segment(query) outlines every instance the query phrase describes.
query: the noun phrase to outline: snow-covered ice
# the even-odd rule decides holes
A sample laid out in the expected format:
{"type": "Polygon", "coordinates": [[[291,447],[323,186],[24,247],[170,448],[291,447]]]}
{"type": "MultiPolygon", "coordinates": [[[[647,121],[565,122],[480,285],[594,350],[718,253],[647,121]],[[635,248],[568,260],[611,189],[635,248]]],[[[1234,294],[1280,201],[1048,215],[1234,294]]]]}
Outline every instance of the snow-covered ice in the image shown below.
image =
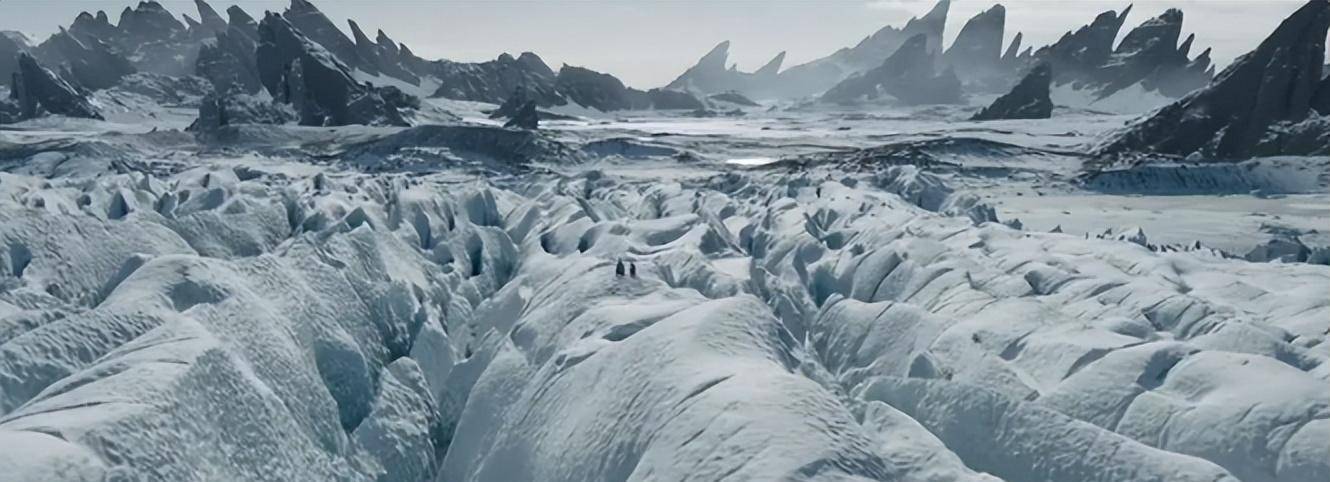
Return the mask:
{"type": "MultiPolygon", "coordinates": [[[[649,150],[643,157],[551,147],[530,151],[540,169],[521,174],[476,176],[498,159],[442,143],[451,164],[369,173],[370,154],[401,143],[401,132],[384,128],[280,129],[229,152],[163,133],[124,133],[112,120],[79,129],[5,131],[11,173],[0,176],[0,447],[0,463],[23,480],[157,479],[286,480],[650,480],[699,479],[1052,480],[1320,480],[1330,471],[1327,380],[1330,269],[1313,264],[1252,262],[1225,256],[1243,243],[1202,242],[1219,249],[1150,250],[1140,238],[1097,235],[1118,225],[1141,225],[1150,242],[1183,245],[1206,236],[1260,237],[1242,216],[1264,210],[1295,228],[1313,230],[1325,187],[1304,179],[1280,184],[1289,197],[1242,194],[1134,197],[1076,178],[1058,141],[1044,137],[977,150],[922,148],[950,164],[931,171],[825,163],[798,169],[727,164],[751,151],[782,152],[756,129],[733,132],[734,150],[697,139],[723,120],[672,119],[554,128],[547,140],[560,146],[626,137],[712,158],[683,164],[649,150]],[[74,173],[42,162],[45,155],[97,159],[91,145],[151,161],[85,163],[74,173]],[[320,139],[343,157],[302,159],[271,140],[320,139]],[[693,135],[651,136],[666,121],[693,135]],[[62,141],[43,154],[20,153],[21,146],[62,141]],[[1005,145],[1038,150],[1013,158],[1005,145]],[[1189,217],[1152,216],[1150,206],[1189,217]],[[621,260],[638,276],[614,275],[621,260]],[[1017,217],[1027,231],[1003,224],[1017,217]]],[[[1293,159],[1270,164],[1324,171],[1325,163],[1293,159]]],[[[947,136],[926,126],[906,138],[947,136]]]]}

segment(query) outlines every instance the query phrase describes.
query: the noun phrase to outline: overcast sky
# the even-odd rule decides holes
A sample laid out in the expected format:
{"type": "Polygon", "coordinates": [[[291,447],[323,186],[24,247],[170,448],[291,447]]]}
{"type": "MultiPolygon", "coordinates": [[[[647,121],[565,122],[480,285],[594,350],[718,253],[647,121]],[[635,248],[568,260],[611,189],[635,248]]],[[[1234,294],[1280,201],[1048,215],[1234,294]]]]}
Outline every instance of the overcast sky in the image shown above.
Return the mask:
{"type": "MultiPolygon", "coordinates": [[[[504,52],[534,51],[556,70],[563,62],[612,73],[633,87],[654,88],[669,82],[718,42],[731,39],[731,60],[745,70],[755,69],[783,49],[788,51],[786,67],[826,55],[858,41],[885,25],[899,25],[933,7],[931,0],[363,0],[314,0],[314,4],[346,31],[345,19],[353,17],[370,36],[379,28],[423,57],[470,61],[489,60],[504,52]]],[[[1194,54],[1208,46],[1214,48],[1214,57],[1222,66],[1256,45],[1285,17],[1305,2],[1300,0],[1138,0],[1123,32],[1172,6],[1185,11],[1184,31],[1198,34],[1194,54]]],[[[1026,45],[1044,45],[1092,19],[1100,11],[1125,8],[1129,0],[1007,0],[1007,39],[1025,31],[1026,45]]],[[[138,1],[84,0],[0,0],[0,30],[19,30],[40,40],[70,22],[80,10],[106,10],[114,23],[123,8],[138,1]]],[[[955,0],[946,30],[950,40],[968,18],[998,2],[990,0],[955,0]]],[[[225,17],[224,8],[236,3],[259,19],[264,10],[283,10],[289,0],[220,0],[209,2],[225,17]]],[[[166,8],[198,18],[192,0],[163,0],[166,8]]]]}

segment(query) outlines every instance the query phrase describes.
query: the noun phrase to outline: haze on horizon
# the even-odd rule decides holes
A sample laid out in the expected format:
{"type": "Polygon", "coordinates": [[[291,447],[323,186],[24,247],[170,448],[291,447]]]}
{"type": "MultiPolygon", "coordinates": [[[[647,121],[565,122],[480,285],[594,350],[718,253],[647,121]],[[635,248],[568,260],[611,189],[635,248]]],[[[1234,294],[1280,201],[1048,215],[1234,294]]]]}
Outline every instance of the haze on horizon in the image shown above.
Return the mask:
{"type": "MultiPolygon", "coordinates": [[[[899,26],[930,9],[936,0],[728,1],[517,0],[416,2],[403,0],[367,1],[314,0],[315,5],[346,31],[346,19],[355,19],[370,35],[379,28],[424,58],[483,62],[504,53],[536,52],[553,68],[569,63],[616,75],[632,87],[647,88],[664,86],[722,40],[731,40],[730,61],[743,70],[754,70],[782,50],[788,51],[785,68],[824,56],[853,44],[886,25],[899,26]]],[[[1279,22],[1302,4],[1302,0],[1022,0],[953,0],[947,27],[948,43],[970,17],[1000,2],[1007,8],[1007,42],[1019,31],[1025,33],[1024,45],[1043,46],[1089,21],[1100,12],[1136,4],[1121,33],[1169,8],[1181,8],[1185,15],[1184,32],[1198,35],[1193,53],[1213,47],[1212,57],[1221,68],[1259,43],[1279,22]]],[[[105,10],[115,23],[121,10],[138,2],[131,0],[84,1],[0,0],[0,30],[18,30],[38,42],[70,23],[80,11],[105,10]]],[[[209,1],[220,12],[236,4],[258,18],[264,10],[283,11],[290,0],[209,1]]],[[[192,0],[158,0],[174,13],[197,17],[192,0]]]]}

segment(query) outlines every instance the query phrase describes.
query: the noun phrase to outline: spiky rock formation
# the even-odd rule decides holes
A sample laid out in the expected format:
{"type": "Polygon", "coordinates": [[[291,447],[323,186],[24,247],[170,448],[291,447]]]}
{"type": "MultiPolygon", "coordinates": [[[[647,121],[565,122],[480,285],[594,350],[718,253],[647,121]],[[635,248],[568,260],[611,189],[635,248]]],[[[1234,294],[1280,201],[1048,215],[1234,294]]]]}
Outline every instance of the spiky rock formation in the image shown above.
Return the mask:
{"type": "Polygon", "coordinates": [[[1057,80],[1073,80],[1087,77],[1108,61],[1113,52],[1113,44],[1131,9],[1129,6],[1121,14],[1111,11],[1101,13],[1091,23],[1065,35],[1054,44],[1039,49],[1035,54],[1037,58],[1051,63],[1056,72],[1057,80]]]}
{"type": "MultiPolygon", "coordinates": [[[[439,78],[440,86],[432,96],[494,103],[501,103],[519,86],[523,86],[530,98],[542,106],[562,105],[566,102],[555,89],[555,72],[546,65],[541,58],[533,53],[526,52],[515,58],[506,53],[499,56],[496,60],[479,63],[467,63],[447,61],[439,61],[433,64],[433,74],[439,78]]],[[[400,49],[399,55],[406,56],[411,55],[410,50],[400,49]]]]}
{"type": "Polygon", "coordinates": [[[1170,9],[1132,29],[1115,48],[1113,43],[1131,9],[1130,5],[1119,14],[1112,11],[1101,13],[1091,24],[1065,35],[1057,42],[1033,53],[1034,60],[1050,63],[1055,74],[1054,83],[1070,85],[1074,89],[1087,91],[1102,99],[1135,85],[1167,96],[1176,98],[1203,86],[1213,77],[1208,49],[1193,60],[1188,57],[1196,37],[1190,36],[1179,45],[1184,15],[1180,10],[1170,9]]]}
{"type": "Polygon", "coordinates": [[[306,0],[291,0],[290,5],[281,16],[310,40],[320,45],[349,67],[357,68],[372,74],[379,73],[372,65],[359,55],[355,43],[349,38],[325,15],[310,2],[306,0]]]}
{"type": "Polygon", "coordinates": [[[885,95],[894,97],[898,102],[909,105],[957,103],[961,100],[961,84],[954,72],[949,69],[940,74],[935,72],[933,53],[928,50],[928,41],[926,35],[920,34],[910,39],[877,68],[841,82],[829,90],[821,97],[821,101],[843,104],[855,103],[864,100],[875,100],[885,95]]]}
{"type": "Polygon", "coordinates": [[[514,114],[504,125],[504,127],[534,130],[538,129],[539,114],[536,105],[534,101],[525,101],[517,110],[514,114]]]}
{"type": "Polygon", "coordinates": [[[1035,66],[1009,93],[998,98],[992,104],[973,116],[971,120],[1028,119],[1046,119],[1051,117],[1054,106],[1050,98],[1050,85],[1053,77],[1051,67],[1046,63],[1040,63],[1035,66]]]}
{"type": "Polygon", "coordinates": [[[782,98],[811,96],[821,93],[850,77],[877,67],[911,38],[918,35],[925,35],[926,50],[933,53],[940,52],[950,0],[940,0],[927,15],[911,19],[904,27],[886,26],[851,47],[841,49],[827,56],[780,71],[786,55],[782,51],[763,67],[749,74],[726,66],[730,42],[723,42],[715,47],[696,64],[666,86],[666,90],[683,90],[700,94],[708,94],[735,91],[752,98],[782,98]]]}
{"type": "Polygon", "coordinates": [[[43,67],[29,54],[21,53],[17,58],[17,71],[13,73],[10,94],[10,101],[0,108],[0,117],[9,122],[34,118],[45,112],[71,117],[103,119],[97,109],[91,105],[82,93],[55,73],[43,67]]]}
{"type": "Polygon", "coordinates": [[[69,80],[85,88],[95,90],[108,88],[118,83],[121,78],[137,71],[134,65],[124,56],[116,52],[106,43],[95,38],[77,36],[62,28],[57,34],[53,35],[35,49],[34,54],[42,58],[47,65],[60,65],[62,70],[68,70],[72,76],[69,80]]]}
{"type": "MultiPolygon", "coordinates": [[[[1187,156],[1196,151],[1205,156],[1221,158],[1240,158],[1249,156],[1278,123],[1301,123],[1312,111],[1312,103],[1320,84],[1326,37],[1330,27],[1330,3],[1325,0],[1311,0],[1287,19],[1253,51],[1236,60],[1209,85],[1113,134],[1096,152],[1105,155],[1115,155],[1130,152],[1151,152],[1187,156]]],[[[1272,149],[1285,154],[1295,154],[1307,147],[1285,149],[1277,146],[1272,149]]]]}
{"type": "Polygon", "coordinates": [[[206,43],[201,47],[196,64],[196,74],[210,81],[216,91],[223,92],[235,89],[248,93],[257,93],[262,87],[258,75],[253,54],[255,44],[245,37],[229,32],[218,33],[215,39],[206,43]]]}
{"type": "Polygon", "coordinates": [[[723,41],[705,55],[694,65],[669,84],[666,89],[689,91],[704,93],[735,91],[755,93],[766,93],[772,88],[785,57],[785,52],[781,52],[756,71],[749,73],[740,71],[736,68],[727,67],[729,41],[723,41]]]}
{"type": "Polygon", "coordinates": [[[260,81],[272,96],[280,102],[292,104],[298,113],[301,125],[341,125],[354,124],[377,125],[409,125],[400,111],[419,107],[418,100],[393,88],[376,88],[358,83],[350,73],[350,69],[329,52],[307,38],[280,15],[269,12],[260,24],[256,59],[260,81]]]}
{"type": "Polygon", "coordinates": [[[998,73],[1001,66],[1005,28],[1005,8],[1001,5],[996,5],[976,15],[966,23],[944,55],[943,62],[953,67],[961,77],[989,77],[998,73]]]}
{"type": "Polygon", "coordinates": [[[17,61],[19,54],[29,52],[30,48],[26,38],[19,32],[5,31],[0,33],[0,82],[4,79],[9,79],[18,69],[18,65],[17,61]]]}
{"type": "Polygon", "coordinates": [[[211,34],[215,34],[224,31],[228,28],[228,24],[226,20],[221,17],[215,9],[204,0],[195,0],[196,9],[200,16],[200,23],[199,28],[204,32],[211,34]]]}

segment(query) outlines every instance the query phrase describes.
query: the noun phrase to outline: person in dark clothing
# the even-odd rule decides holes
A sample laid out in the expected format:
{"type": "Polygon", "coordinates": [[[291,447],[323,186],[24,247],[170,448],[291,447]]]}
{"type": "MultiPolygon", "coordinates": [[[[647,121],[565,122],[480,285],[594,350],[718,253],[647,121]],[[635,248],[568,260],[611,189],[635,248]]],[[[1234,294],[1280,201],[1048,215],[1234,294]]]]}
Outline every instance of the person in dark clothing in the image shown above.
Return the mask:
{"type": "Polygon", "coordinates": [[[630,263],[629,267],[630,275],[633,278],[637,278],[637,269],[635,263],[630,263]]]}
{"type": "Polygon", "coordinates": [[[615,272],[616,276],[621,277],[625,275],[625,266],[622,260],[618,260],[616,264],[615,272]]]}

